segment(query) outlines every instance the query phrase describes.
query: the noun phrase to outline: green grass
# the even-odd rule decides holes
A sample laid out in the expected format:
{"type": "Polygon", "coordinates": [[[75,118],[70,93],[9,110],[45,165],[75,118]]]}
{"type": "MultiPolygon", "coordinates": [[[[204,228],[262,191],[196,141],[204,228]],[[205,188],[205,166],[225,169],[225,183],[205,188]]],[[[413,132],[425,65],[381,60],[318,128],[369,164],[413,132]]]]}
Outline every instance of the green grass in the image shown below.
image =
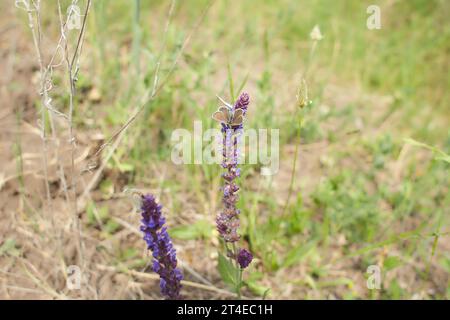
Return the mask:
{"type": "MultiPolygon", "coordinates": [[[[136,184],[146,175],[148,163],[168,162],[170,155],[170,132],[177,127],[192,128],[193,120],[199,119],[209,126],[213,125],[208,119],[216,103],[215,94],[231,97],[238,95],[238,84],[245,81],[254,101],[249,114],[249,124],[258,127],[282,127],[282,144],[297,144],[291,113],[295,104],[295,92],[311,46],[308,35],[314,25],[318,24],[324,36],[316,51],[307,80],[314,105],[307,114],[301,136],[304,144],[327,139],[333,142],[335,152],[329,156],[334,164],[313,190],[305,200],[298,192],[283,215],[276,189],[255,188],[251,184],[260,179],[249,165],[244,167],[243,189],[240,205],[243,209],[245,237],[261,262],[266,278],[276,270],[287,269],[299,264],[307,264],[314,283],[321,288],[348,285],[350,280],[327,282],[328,269],[315,264],[319,256],[329,256],[338,235],[346,239],[341,249],[342,260],[356,250],[362,250],[363,264],[376,263],[379,249],[395,250],[401,259],[395,260],[395,267],[412,258],[426,263],[430,257],[430,234],[448,229],[448,164],[431,160],[419,164],[415,158],[406,160],[405,174],[395,186],[389,177],[381,178],[397,160],[403,145],[403,137],[410,136],[449,150],[448,122],[442,120],[447,108],[449,76],[444,67],[449,46],[449,28],[444,28],[445,10],[450,7],[443,1],[380,2],[382,13],[382,30],[370,31],[365,26],[367,4],[363,2],[313,1],[268,1],[255,6],[253,2],[233,3],[226,1],[216,1],[182,57],[183,64],[178,67],[156,100],[145,108],[143,115],[129,131],[129,136],[140,135],[140,139],[126,141],[118,152],[118,158],[132,165],[136,184]],[[367,106],[356,100],[345,108],[328,105],[332,109],[325,114],[319,109],[324,100],[323,91],[329,83],[340,86],[342,96],[353,87],[358,87],[362,94],[392,96],[392,104],[375,117],[381,122],[392,113],[400,113],[402,121],[376,135],[364,134],[358,135],[340,149],[340,134],[353,129],[354,118],[361,114],[367,119],[372,117],[372,108],[382,107],[374,100],[367,106]],[[401,225],[409,221],[425,224],[416,235],[419,241],[411,242],[394,236],[411,229],[401,225]],[[328,129],[322,123],[341,123],[346,130],[338,132],[328,129]],[[354,164],[343,164],[349,158],[354,164]]],[[[168,8],[166,3],[141,4],[138,23],[133,20],[135,8],[118,1],[101,11],[104,2],[98,0],[91,29],[98,32],[93,40],[103,61],[96,79],[110,104],[107,117],[107,127],[116,126],[124,122],[136,97],[151,88],[158,49],[162,44],[163,17],[168,8]],[[132,45],[125,55],[125,65],[121,66],[115,56],[120,54],[121,46],[130,41],[132,45]]],[[[205,0],[177,4],[160,67],[161,78],[167,73],[190,27],[206,5],[205,0]]],[[[193,206],[208,215],[214,213],[202,211],[210,195],[210,184],[218,173],[217,168],[205,165],[181,167],[183,180],[177,185],[168,185],[174,199],[182,192],[194,200],[193,206]]],[[[407,298],[412,294],[393,279],[381,294],[382,298],[407,298]]],[[[199,233],[200,239],[207,231],[190,228],[176,232],[184,236],[199,233]]],[[[179,204],[177,214],[183,215],[183,204],[179,204]]],[[[426,272],[418,266],[417,272],[426,272]]]]}
{"type": "MultiPolygon", "coordinates": [[[[412,148],[403,156],[407,136],[434,146],[446,153],[450,153],[450,138],[448,110],[450,75],[448,71],[448,53],[450,49],[450,29],[447,22],[450,3],[446,1],[378,1],[382,14],[382,30],[367,30],[366,25],[368,1],[293,1],[218,1],[213,3],[200,27],[195,31],[172,74],[153,102],[146,104],[143,112],[128,130],[126,137],[118,149],[110,167],[129,175],[128,185],[159,188],[158,167],[167,169],[166,181],[162,183],[172,201],[173,217],[183,217],[189,208],[203,216],[196,224],[177,227],[172,233],[182,247],[184,240],[195,239],[209,247],[214,212],[220,204],[219,178],[220,167],[212,165],[194,165],[175,167],[170,161],[170,133],[177,128],[193,129],[193,120],[202,120],[205,128],[216,126],[209,117],[217,106],[216,94],[231,100],[238,95],[242,83],[251,96],[252,103],[248,116],[248,126],[259,128],[281,128],[281,157],[289,157],[285,148],[297,144],[295,111],[297,87],[309,57],[311,44],[308,33],[318,24],[325,38],[318,43],[306,78],[312,104],[304,113],[304,124],[301,130],[302,145],[328,141],[330,145],[319,160],[321,170],[309,174],[314,182],[311,192],[303,194],[302,177],[296,176],[293,195],[286,211],[282,208],[287,195],[265,181],[258,173],[259,166],[244,165],[241,181],[242,236],[259,259],[253,270],[250,287],[255,294],[263,295],[270,280],[278,272],[284,272],[286,283],[322,292],[321,298],[339,287],[337,295],[343,298],[384,298],[407,299],[422,289],[432,276],[427,266],[431,260],[449,273],[449,255],[433,243],[437,236],[439,243],[448,242],[450,203],[448,163],[434,159],[430,150],[412,148]],[[385,281],[381,293],[354,290],[355,280],[351,272],[342,277],[332,274],[337,262],[351,263],[355,272],[363,275],[369,264],[383,264],[385,281]],[[405,288],[398,279],[388,277],[400,268],[419,275],[414,287],[405,288]],[[337,95],[330,97],[325,94],[330,86],[337,88],[337,95]],[[365,126],[360,130],[354,123],[359,118],[365,126]],[[381,97],[390,97],[390,103],[382,102],[381,97]],[[307,270],[297,274],[300,264],[307,270]],[[398,177],[393,176],[396,170],[402,170],[398,177]],[[380,125],[394,119],[379,130],[380,125]],[[345,135],[357,129],[357,134],[345,135]]],[[[88,24],[87,51],[78,84],[78,90],[99,89],[102,98],[98,105],[80,104],[75,122],[83,126],[86,116],[96,118],[95,126],[110,136],[126,121],[144,93],[152,89],[158,58],[160,82],[168,75],[183,43],[209,2],[201,0],[177,2],[166,36],[164,30],[170,2],[162,1],[114,1],[96,0],[88,24]]],[[[438,292],[428,298],[448,298],[448,292],[438,292]]],[[[279,169],[290,173],[292,162],[279,169]]],[[[294,297],[310,297],[309,292],[294,297]]]]}

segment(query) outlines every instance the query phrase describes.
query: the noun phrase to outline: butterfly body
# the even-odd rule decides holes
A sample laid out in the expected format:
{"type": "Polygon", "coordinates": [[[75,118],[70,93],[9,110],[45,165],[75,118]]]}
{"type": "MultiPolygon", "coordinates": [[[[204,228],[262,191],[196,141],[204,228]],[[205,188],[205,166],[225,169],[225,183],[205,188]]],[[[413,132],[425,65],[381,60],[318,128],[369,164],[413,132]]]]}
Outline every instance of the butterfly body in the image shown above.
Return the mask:
{"type": "Polygon", "coordinates": [[[219,107],[217,111],[213,113],[212,118],[217,121],[224,124],[232,126],[238,126],[242,124],[244,119],[244,113],[242,109],[235,109],[228,103],[223,100],[219,97],[219,98],[224,104],[225,105],[219,107]]]}

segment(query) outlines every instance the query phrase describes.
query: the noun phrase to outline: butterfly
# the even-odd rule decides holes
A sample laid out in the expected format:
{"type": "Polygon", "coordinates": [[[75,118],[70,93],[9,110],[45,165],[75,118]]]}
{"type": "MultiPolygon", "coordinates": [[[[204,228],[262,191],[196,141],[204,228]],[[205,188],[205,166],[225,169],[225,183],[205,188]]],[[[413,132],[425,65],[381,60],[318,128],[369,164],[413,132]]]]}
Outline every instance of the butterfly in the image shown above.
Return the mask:
{"type": "Polygon", "coordinates": [[[237,126],[243,123],[244,117],[243,110],[241,109],[235,109],[233,113],[233,106],[232,106],[228,103],[219,97],[218,96],[219,100],[225,105],[219,107],[217,111],[213,113],[212,118],[217,121],[221,123],[227,124],[233,126],[237,126]]]}

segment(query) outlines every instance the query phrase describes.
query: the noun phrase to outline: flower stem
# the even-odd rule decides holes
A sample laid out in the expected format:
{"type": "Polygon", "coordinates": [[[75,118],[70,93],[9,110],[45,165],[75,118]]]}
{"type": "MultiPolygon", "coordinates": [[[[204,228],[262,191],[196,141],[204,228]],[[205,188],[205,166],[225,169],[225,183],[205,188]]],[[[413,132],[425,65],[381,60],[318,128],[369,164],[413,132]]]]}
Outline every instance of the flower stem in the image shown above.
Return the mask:
{"type": "MultiPolygon", "coordinates": [[[[237,260],[238,259],[234,259],[230,258],[230,261],[235,264],[236,270],[237,270],[236,277],[236,294],[238,295],[238,299],[241,299],[241,281],[242,283],[241,276],[241,272],[239,264],[237,260]]],[[[236,245],[233,241],[232,245],[233,251],[233,256],[236,257],[237,257],[237,253],[238,254],[236,245]]]]}
{"type": "MultiPolygon", "coordinates": [[[[286,211],[289,204],[293,189],[295,177],[297,161],[301,137],[301,130],[303,122],[303,118],[301,116],[298,123],[296,141],[295,146],[295,150],[293,164],[290,183],[288,191],[288,195],[282,212],[282,215],[284,215],[286,211]]],[[[298,117],[299,111],[297,110],[296,114],[294,118],[295,119],[299,118],[298,117]]]]}

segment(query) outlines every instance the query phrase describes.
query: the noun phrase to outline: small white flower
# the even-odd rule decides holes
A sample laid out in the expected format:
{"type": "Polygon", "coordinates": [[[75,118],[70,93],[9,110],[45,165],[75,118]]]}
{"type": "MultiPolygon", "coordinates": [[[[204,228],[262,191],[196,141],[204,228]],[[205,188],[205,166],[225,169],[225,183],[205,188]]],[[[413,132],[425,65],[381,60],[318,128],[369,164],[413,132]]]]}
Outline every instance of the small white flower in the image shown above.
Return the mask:
{"type": "Polygon", "coordinates": [[[321,33],[320,29],[318,25],[315,25],[310,34],[310,38],[314,41],[321,41],[319,40],[323,39],[323,35],[321,33]]]}

